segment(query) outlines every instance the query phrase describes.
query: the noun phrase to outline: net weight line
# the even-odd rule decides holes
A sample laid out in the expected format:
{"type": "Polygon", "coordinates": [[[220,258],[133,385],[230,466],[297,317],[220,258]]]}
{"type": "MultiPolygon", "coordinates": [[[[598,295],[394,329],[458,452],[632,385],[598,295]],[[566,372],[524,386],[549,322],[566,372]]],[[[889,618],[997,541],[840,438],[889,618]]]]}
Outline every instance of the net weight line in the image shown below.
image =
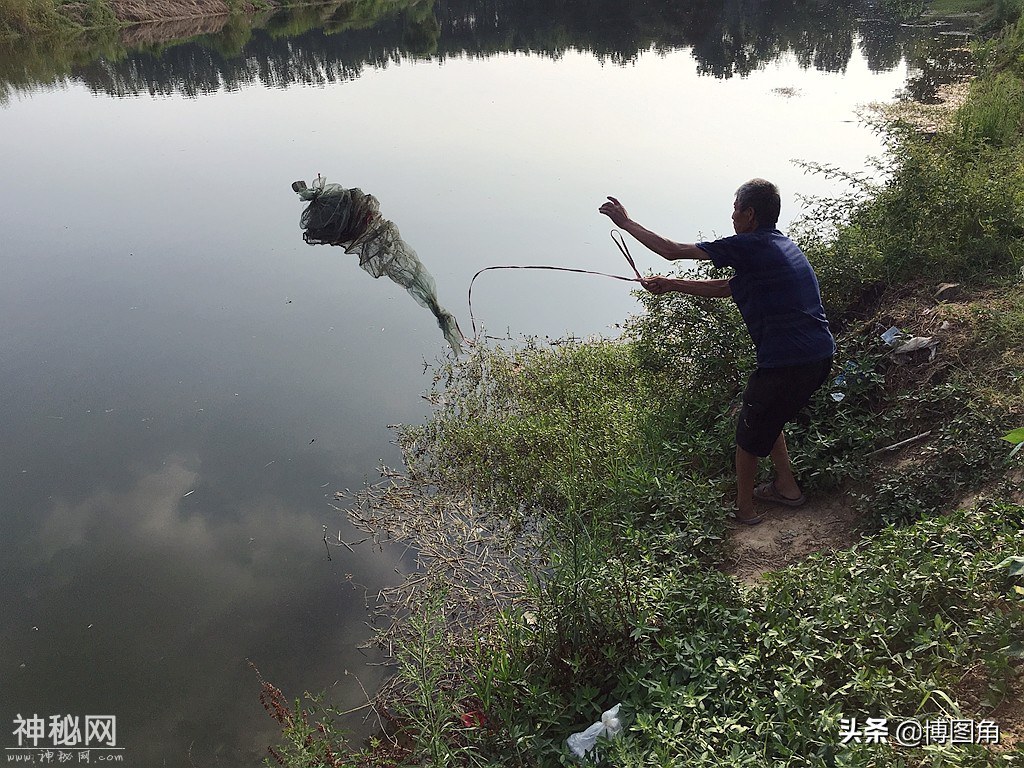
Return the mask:
{"type": "Polygon", "coordinates": [[[472,292],[475,281],[482,273],[492,270],[509,270],[513,269],[558,271],[599,276],[630,282],[639,282],[643,279],[636,267],[633,259],[620,232],[614,229],[609,233],[612,238],[637,277],[630,277],[577,268],[571,268],[546,265],[498,265],[486,267],[476,272],[470,282],[467,296],[473,337],[473,343],[479,338],[472,302],[472,292]]]}

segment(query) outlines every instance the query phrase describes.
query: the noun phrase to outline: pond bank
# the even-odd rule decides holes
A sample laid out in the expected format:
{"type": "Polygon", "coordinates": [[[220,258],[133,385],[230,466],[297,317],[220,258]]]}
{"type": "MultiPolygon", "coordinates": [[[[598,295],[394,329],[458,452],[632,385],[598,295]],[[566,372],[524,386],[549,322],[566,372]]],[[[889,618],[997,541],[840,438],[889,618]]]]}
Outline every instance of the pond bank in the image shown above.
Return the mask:
{"type": "Polygon", "coordinates": [[[53,5],[45,0],[0,0],[0,42],[7,39],[83,36],[99,38],[108,37],[111,32],[120,32],[120,39],[127,44],[135,40],[164,43],[201,34],[212,34],[220,31],[234,19],[246,19],[251,26],[260,26],[266,18],[284,10],[327,20],[336,14],[342,20],[366,27],[384,16],[416,6],[432,7],[432,2],[421,0],[386,0],[382,2],[361,2],[357,0],[326,0],[322,2],[288,2],[284,0],[84,0],[53,5]]]}
{"type": "MultiPolygon", "coordinates": [[[[729,304],[680,296],[642,297],[647,312],[632,321],[625,340],[481,349],[439,374],[438,413],[425,427],[402,429],[409,489],[437,488],[432,503],[490,509],[502,526],[472,525],[468,537],[497,549],[516,527],[542,537],[511,599],[467,620],[465,597],[453,602],[442,567],[415,576],[424,588],[399,633],[390,632],[398,675],[379,706],[396,728],[390,753],[435,764],[552,765],[565,763],[564,739],[619,702],[626,730],[605,752],[610,765],[783,765],[920,766],[933,764],[935,744],[904,747],[841,739],[843,729],[872,717],[939,723],[965,719],[1002,727],[1001,742],[977,740],[942,751],[943,765],[1008,767],[1021,754],[1024,614],[1020,580],[1004,563],[1024,553],[1021,466],[1002,436],[1024,423],[1024,222],[1020,209],[1024,69],[1016,53],[1024,42],[1024,26],[1013,21],[1002,38],[978,48],[980,73],[951,119],[915,125],[892,113],[878,124],[888,138],[884,184],[856,178],[850,196],[817,202],[793,233],[815,265],[838,339],[837,371],[813,403],[810,424],[795,424],[789,438],[798,476],[819,503],[800,514],[840,516],[846,547],[792,559],[782,550],[748,573],[729,562],[750,532],[726,529],[734,399],[752,362],[743,324],[729,304]],[[896,356],[879,335],[890,326],[937,342],[936,355],[896,356]]],[[[784,539],[789,513],[773,516],[772,532],[784,539]]],[[[286,728],[296,762],[304,752],[296,730],[286,728]]],[[[327,717],[316,746],[335,738],[327,717]]],[[[361,764],[351,752],[331,765],[361,764]]]]}

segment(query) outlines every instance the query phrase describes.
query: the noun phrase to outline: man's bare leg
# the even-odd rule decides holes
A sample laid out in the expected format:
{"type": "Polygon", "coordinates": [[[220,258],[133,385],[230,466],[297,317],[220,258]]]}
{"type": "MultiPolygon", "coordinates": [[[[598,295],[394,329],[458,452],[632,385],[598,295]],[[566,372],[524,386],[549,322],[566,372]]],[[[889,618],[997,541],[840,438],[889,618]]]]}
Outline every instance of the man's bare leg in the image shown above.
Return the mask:
{"type": "Polygon", "coordinates": [[[753,508],[753,497],[754,483],[759,457],[746,451],[737,445],[735,456],[735,462],[737,482],[737,509],[736,516],[742,520],[748,520],[756,517],[753,508]]]}
{"type": "Polygon", "coordinates": [[[775,487],[778,494],[790,499],[798,499],[802,493],[793,473],[784,435],[781,431],[773,446],[770,456],[776,470],[775,487]]]}

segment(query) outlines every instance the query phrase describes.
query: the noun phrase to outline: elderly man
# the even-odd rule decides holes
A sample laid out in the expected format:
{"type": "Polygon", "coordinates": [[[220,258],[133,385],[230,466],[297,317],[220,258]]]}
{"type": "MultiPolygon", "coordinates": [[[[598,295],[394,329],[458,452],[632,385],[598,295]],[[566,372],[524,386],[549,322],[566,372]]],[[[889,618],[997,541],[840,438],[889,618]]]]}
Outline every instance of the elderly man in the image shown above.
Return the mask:
{"type": "Polygon", "coordinates": [[[687,244],[671,241],[634,222],[619,201],[611,197],[598,210],[645,246],[666,259],[710,259],[716,267],[732,267],[736,273],[731,279],[693,280],[655,276],[640,281],[644,288],[655,294],[674,291],[702,297],[721,298],[732,297],[744,319],[757,351],[757,367],[750,377],[737,423],[735,462],[737,480],[736,521],[751,525],[761,523],[765,515],[754,513],[753,498],[795,507],[806,500],[793,474],[783,431],[784,424],[792,420],[829,376],[835,346],[822,305],[817,279],[809,262],[797,245],[776,229],[781,203],[777,186],[763,179],[753,179],[736,190],[732,218],[735,235],[710,242],[687,244]],[[754,488],[758,459],[770,455],[776,471],[775,479],[754,488]]]}

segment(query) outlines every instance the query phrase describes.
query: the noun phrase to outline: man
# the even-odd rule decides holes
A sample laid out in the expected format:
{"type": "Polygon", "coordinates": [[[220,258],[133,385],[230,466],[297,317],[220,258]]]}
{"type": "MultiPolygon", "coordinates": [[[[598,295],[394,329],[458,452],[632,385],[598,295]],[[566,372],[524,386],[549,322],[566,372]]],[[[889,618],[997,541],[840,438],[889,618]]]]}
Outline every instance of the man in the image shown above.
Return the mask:
{"type": "Polygon", "coordinates": [[[640,280],[644,288],[655,294],[675,291],[702,297],[733,298],[746,324],[757,350],[757,367],[750,377],[737,423],[735,461],[737,480],[736,521],[751,525],[759,524],[765,516],[754,514],[753,498],[790,506],[799,506],[806,500],[792,472],[783,428],[804,406],[829,375],[835,346],[821,302],[817,277],[799,246],[776,229],[781,203],[777,187],[764,179],[754,179],[742,185],[736,193],[732,217],[735,235],[711,242],[687,244],[673,242],[634,222],[619,201],[611,197],[598,210],[645,246],[666,259],[710,259],[716,267],[732,267],[736,273],[731,279],[693,280],[657,276],[640,280]],[[776,479],[754,488],[758,459],[770,455],[776,471],[776,479]]]}

